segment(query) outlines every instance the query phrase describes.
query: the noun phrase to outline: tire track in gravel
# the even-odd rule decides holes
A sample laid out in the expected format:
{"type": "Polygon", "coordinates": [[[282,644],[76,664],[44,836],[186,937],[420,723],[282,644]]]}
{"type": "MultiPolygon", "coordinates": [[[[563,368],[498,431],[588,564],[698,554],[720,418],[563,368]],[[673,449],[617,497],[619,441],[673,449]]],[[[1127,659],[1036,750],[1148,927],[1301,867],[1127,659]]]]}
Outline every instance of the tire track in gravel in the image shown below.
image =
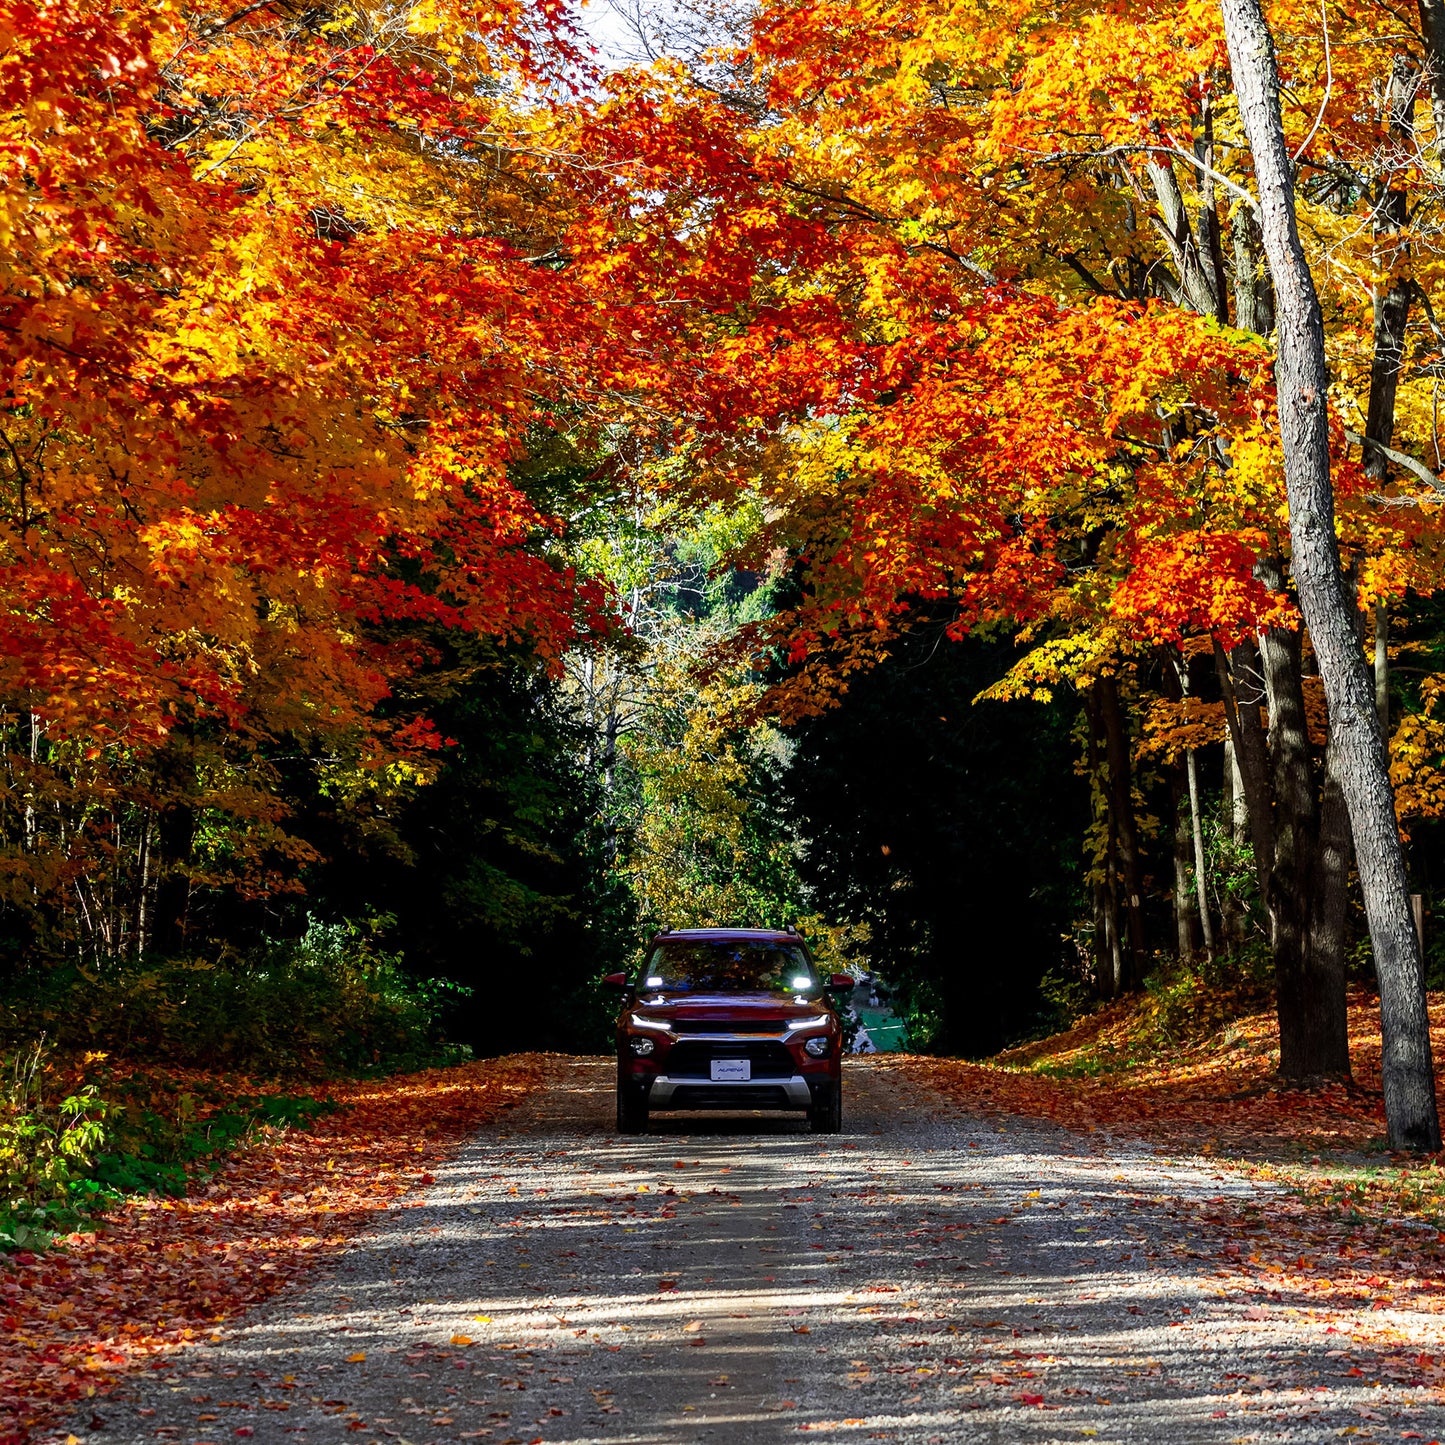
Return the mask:
{"type": "MultiPolygon", "coordinates": [[[[1198,1224],[1203,1200],[1218,1219],[1269,1209],[1270,1187],[1199,1164],[1178,1165],[1045,1125],[975,1116],[911,1083],[883,1058],[848,1063],[844,1134],[816,1137],[792,1116],[659,1116],[647,1137],[614,1136],[610,1061],[558,1060],[554,1079],[448,1163],[424,1198],[386,1213],[324,1276],[261,1309],[216,1344],[189,1351],[70,1427],[95,1445],[351,1442],[673,1445],[794,1440],[944,1442],[1317,1442],[1347,1432],[1353,1440],[1445,1437],[1440,1392],[1412,1377],[1406,1356],[1385,1359],[1350,1341],[1350,1317],[1323,1318],[1279,1303],[1252,1307],[1220,1289],[1212,1258],[1229,1242],[1223,1226],[1198,1224]]],[[[1397,1322],[1443,1353],[1435,1315],[1397,1322]]]]}

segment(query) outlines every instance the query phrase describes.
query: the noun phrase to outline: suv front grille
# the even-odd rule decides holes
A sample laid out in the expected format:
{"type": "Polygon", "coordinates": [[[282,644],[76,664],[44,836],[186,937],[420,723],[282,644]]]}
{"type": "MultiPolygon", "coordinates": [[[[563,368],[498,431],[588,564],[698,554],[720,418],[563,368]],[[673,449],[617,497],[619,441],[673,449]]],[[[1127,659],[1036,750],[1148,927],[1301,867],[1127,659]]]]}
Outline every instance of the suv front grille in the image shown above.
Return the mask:
{"type": "Polygon", "coordinates": [[[712,1059],[749,1059],[752,1079],[790,1078],[797,1072],[793,1059],[787,1048],[778,1042],[746,1041],[736,1043],[687,1040],[674,1044],[666,1057],[664,1067],[668,1077],[709,1079],[712,1059]]]}
{"type": "Polygon", "coordinates": [[[680,1034],[781,1034],[786,1031],[787,1021],[780,1019],[719,1020],[713,1021],[690,1019],[685,1020],[673,1019],[672,1024],[674,1031],[680,1034]]]}

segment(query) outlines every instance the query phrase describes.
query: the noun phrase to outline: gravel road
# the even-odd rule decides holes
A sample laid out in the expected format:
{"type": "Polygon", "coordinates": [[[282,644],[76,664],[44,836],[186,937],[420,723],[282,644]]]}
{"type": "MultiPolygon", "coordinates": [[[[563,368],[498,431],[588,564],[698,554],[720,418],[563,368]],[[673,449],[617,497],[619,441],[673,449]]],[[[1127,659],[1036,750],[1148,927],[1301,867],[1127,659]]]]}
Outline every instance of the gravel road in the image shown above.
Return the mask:
{"type": "MultiPolygon", "coordinates": [[[[1198,1162],[1178,1164],[1043,1126],[975,1117],[912,1083],[885,1056],[848,1064],[845,1133],[815,1137],[790,1116],[659,1116],[649,1137],[619,1138],[611,1130],[611,1064],[601,1060],[558,1061],[555,1079],[455,1158],[416,1207],[392,1209],[325,1274],[253,1314],[219,1343],[194,1349],[70,1427],[93,1445],[258,1442],[622,1442],[645,1445],[791,1440],[945,1442],[1208,1442],[1445,1437],[1441,1393],[1350,1336],[1364,1318],[1324,1317],[1285,1297],[1248,1302],[1222,1289],[1216,1266],[1232,1221],[1270,1206],[1269,1188],[1198,1162]]],[[[1385,1320],[1377,1309],[1368,1323],[1440,1342],[1436,1315],[1385,1320]]]]}

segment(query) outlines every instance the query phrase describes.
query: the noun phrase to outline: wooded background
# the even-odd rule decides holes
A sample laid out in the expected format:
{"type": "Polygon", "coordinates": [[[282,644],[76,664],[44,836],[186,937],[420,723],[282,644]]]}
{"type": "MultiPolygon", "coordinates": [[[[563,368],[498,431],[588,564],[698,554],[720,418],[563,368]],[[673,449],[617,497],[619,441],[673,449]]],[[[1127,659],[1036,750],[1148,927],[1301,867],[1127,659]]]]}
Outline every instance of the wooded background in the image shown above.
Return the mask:
{"type": "MultiPolygon", "coordinates": [[[[1301,1080],[1348,1072],[1345,990],[1376,985],[1357,854],[1324,677],[1301,611],[1279,423],[1270,174],[1257,167],[1217,6],[797,0],[617,12],[636,64],[605,63],[561,3],[247,4],[235,10],[6,1],[0,43],[0,735],[0,969],[4,1032],[199,1061],[284,1062],[345,1034],[353,1067],[437,1026],[479,1051],[604,1046],[607,1004],[595,986],[660,926],[798,923],[830,966],[875,969],[895,987],[917,1046],[982,1055],[1128,991],[1150,990],[1167,1034],[1277,998],[1283,1074],[1301,1080]]],[[[1430,985],[1444,983],[1445,633],[1440,561],[1445,21],[1358,1],[1267,7],[1278,58],[1279,190],[1319,299],[1321,455],[1353,662],[1371,671],[1430,985]]]]}

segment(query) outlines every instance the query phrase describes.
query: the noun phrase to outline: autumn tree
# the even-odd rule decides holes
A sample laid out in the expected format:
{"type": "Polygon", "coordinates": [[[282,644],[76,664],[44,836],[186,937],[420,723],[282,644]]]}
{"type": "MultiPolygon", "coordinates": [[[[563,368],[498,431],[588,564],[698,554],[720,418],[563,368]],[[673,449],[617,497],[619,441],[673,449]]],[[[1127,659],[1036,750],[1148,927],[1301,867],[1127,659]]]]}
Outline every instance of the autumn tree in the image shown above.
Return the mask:
{"type": "MultiPolygon", "coordinates": [[[[1430,1152],[1441,1147],[1420,945],[1408,908],[1408,889],[1379,718],[1356,635],[1353,597],[1347,595],[1337,547],[1329,446],[1328,385],[1322,313],[1295,216],[1293,158],[1286,148],[1271,32],[1256,0],[1224,0],[1223,13],[1242,120],[1250,141],[1259,192],[1261,228],[1275,286],[1279,347],[1276,371],[1294,567],[1330,705],[1331,747],[1339,756],[1339,785],[1349,809],[1380,983],[1384,1044],[1382,1068],[1391,1143],[1396,1147],[1430,1152]]],[[[1396,337],[1390,334],[1389,295],[1376,299],[1377,335],[1384,331],[1388,347],[1381,370],[1398,370],[1396,337]]]]}
{"type": "MultiPolygon", "coordinates": [[[[742,392],[700,398],[698,456],[717,458],[728,436],[740,471],[763,478],[778,544],[793,548],[808,566],[809,600],[789,621],[796,656],[818,659],[788,700],[806,711],[879,655],[914,598],[954,598],[961,629],[995,617],[1024,622],[1040,646],[1018,674],[1019,686],[1078,686],[1089,695],[1110,770],[1123,894],[1135,910],[1128,782],[1110,681],[1139,647],[1204,639],[1211,647],[1270,922],[1280,983],[1282,1071],[1299,1079],[1349,1070],[1344,1023],[1344,889],[1350,845],[1337,748],[1316,752],[1309,729],[1315,650],[1299,625],[1270,367],[1275,291],[1254,210],[1254,175],[1216,11],[1136,6],[1125,17],[1080,6],[1043,16],[1030,6],[778,4],[759,10],[748,77],[723,104],[674,74],[616,82],[609,114],[665,200],[650,214],[657,233],[693,257],[703,246],[677,224],[683,213],[719,248],[748,229],[761,262],[745,295],[717,265],[709,299],[718,317],[712,375],[742,392]]],[[[1402,578],[1433,587],[1421,547],[1430,513],[1378,502],[1380,482],[1398,503],[1434,474],[1386,440],[1409,379],[1401,376],[1401,289],[1382,268],[1412,254],[1391,202],[1366,226],[1375,204],[1407,182],[1402,149],[1413,140],[1407,56],[1382,90],[1373,43],[1354,45],[1326,82],[1322,43],[1302,15],[1290,59],[1290,143],[1308,176],[1309,240],[1330,263],[1329,327],[1347,414],[1357,397],[1366,432],[1335,422],[1331,437],[1345,546],[1366,603],[1397,594],[1402,578]]],[[[1352,43],[1394,22],[1363,9],[1347,16],[1352,43]]],[[[1137,977],[1144,945],[1130,917],[1128,970],[1137,977]]]]}
{"type": "Polygon", "coordinates": [[[3,9],[4,253],[0,265],[0,343],[6,375],[0,479],[6,501],[0,537],[0,694],[7,710],[6,905],[16,915],[80,938],[98,956],[182,942],[191,883],[288,887],[312,853],[289,832],[273,757],[278,743],[311,747],[364,788],[432,765],[441,736],[424,717],[389,722],[380,704],[426,653],[399,622],[460,629],[523,645],[547,662],[600,615],[601,592],[580,587],[556,543],[556,524],[512,479],[532,426],[563,406],[592,426],[606,397],[626,397],[648,370],[637,345],[556,262],[576,204],[555,177],[567,164],[548,139],[551,95],[580,60],[564,15],[553,5],[247,6],[226,17],[150,6],[18,5],[3,9]]]}

